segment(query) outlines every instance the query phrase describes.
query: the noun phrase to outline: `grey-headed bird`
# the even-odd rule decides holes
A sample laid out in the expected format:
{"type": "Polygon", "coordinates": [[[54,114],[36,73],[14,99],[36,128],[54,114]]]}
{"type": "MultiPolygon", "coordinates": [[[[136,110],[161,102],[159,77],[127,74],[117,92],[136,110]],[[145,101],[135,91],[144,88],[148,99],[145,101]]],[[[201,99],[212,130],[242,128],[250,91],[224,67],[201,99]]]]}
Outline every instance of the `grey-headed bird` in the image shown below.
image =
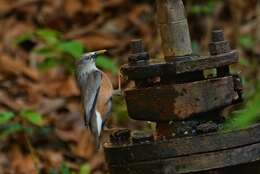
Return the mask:
{"type": "Polygon", "coordinates": [[[96,141],[98,148],[101,134],[105,123],[110,114],[112,107],[112,103],[113,87],[111,82],[107,75],[96,67],[96,61],[98,54],[103,54],[107,50],[99,50],[101,51],[92,52],[84,54],[80,60],[76,64],[76,79],[81,93],[84,112],[85,125],[89,128],[96,141]]]}

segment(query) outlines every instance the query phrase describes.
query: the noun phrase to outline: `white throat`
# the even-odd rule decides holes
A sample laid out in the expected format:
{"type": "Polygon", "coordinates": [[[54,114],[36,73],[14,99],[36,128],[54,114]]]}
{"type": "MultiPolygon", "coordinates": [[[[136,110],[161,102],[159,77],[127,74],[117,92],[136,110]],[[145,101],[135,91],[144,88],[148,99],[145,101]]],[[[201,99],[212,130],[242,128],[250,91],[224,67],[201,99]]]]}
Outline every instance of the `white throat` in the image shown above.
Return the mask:
{"type": "Polygon", "coordinates": [[[83,74],[87,73],[88,74],[96,70],[98,70],[98,69],[95,64],[95,62],[92,63],[91,61],[91,63],[82,65],[83,66],[79,69],[81,69],[81,73],[85,73],[83,74]]]}

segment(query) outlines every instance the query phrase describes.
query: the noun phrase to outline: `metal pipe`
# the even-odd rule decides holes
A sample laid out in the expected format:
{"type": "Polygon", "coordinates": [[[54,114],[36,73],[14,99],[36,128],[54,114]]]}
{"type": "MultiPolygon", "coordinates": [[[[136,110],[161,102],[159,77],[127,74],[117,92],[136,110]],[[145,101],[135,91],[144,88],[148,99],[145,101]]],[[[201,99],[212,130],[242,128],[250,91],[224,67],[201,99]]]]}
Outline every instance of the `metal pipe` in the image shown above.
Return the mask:
{"type": "Polygon", "coordinates": [[[193,54],[192,53],[191,41],[190,36],[187,18],[186,17],[184,5],[182,1],[183,0],[157,0],[157,21],[161,36],[162,42],[162,47],[163,51],[166,61],[174,60],[177,57],[181,57],[189,55],[193,54]]]}

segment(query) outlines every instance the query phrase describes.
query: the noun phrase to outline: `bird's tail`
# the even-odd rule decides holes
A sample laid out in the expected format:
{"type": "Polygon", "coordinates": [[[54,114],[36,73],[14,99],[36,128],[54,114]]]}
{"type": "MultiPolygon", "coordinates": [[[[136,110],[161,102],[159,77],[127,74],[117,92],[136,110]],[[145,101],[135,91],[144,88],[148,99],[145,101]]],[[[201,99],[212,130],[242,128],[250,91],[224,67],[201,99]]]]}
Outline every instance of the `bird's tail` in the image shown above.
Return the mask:
{"type": "Polygon", "coordinates": [[[101,148],[100,147],[100,139],[102,131],[102,128],[103,122],[100,114],[97,110],[94,115],[92,117],[90,121],[89,128],[90,131],[93,137],[94,141],[95,144],[97,149],[101,148]]]}
{"type": "Polygon", "coordinates": [[[100,142],[101,144],[100,137],[95,137],[95,141],[96,149],[99,150],[100,150],[101,147],[100,142]]]}
{"type": "Polygon", "coordinates": [[[84,112],[84,124],[87,129],[91,128],[90,127],[89,124],[89,121],[85,111],[84,112]]]}

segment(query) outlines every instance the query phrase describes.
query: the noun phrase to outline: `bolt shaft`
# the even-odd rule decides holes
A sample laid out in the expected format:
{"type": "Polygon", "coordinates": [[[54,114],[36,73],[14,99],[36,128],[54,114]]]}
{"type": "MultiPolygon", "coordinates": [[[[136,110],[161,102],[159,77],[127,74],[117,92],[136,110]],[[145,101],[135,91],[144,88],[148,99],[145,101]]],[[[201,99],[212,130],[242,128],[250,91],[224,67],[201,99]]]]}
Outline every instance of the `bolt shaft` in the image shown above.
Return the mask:
{"type": "MultiPolygon", "coordinates": [[[[211,42],[209,45],[209,51],[212,56],[214,56],[227,53],[231,50],[229,42],[225,40],[224,33],[224,31],[219,29],[212,31],[211,42]]],[[[229,66],[226,66],[222,67],[218,67],[217,69],[217,73],[218,77],[222,77],[227,76],[230,74],[230,70],[229,66]]]]}
{"type": "Polygon", "coordinates": [[[131,48],[132,54],[140,53],[144,52],[144,45],[142,39],[135,39],[131,41],[131,48]]]}
{"type": "Polygon", "coordinates": [[[128,59],[130,64],[133,65],[148,63],[146,62],[149,60],[149,56],[148,52],[145,51],[144,44],[142,39],[135,39],[131,41],[131,53],[128,59]]]}
{"type": "Polygon", "coordinates": [[[225,40],[224,35],[224,34],[223,30],[213,30],[212,33],[212,42],[220,42],[225,40]]]}

